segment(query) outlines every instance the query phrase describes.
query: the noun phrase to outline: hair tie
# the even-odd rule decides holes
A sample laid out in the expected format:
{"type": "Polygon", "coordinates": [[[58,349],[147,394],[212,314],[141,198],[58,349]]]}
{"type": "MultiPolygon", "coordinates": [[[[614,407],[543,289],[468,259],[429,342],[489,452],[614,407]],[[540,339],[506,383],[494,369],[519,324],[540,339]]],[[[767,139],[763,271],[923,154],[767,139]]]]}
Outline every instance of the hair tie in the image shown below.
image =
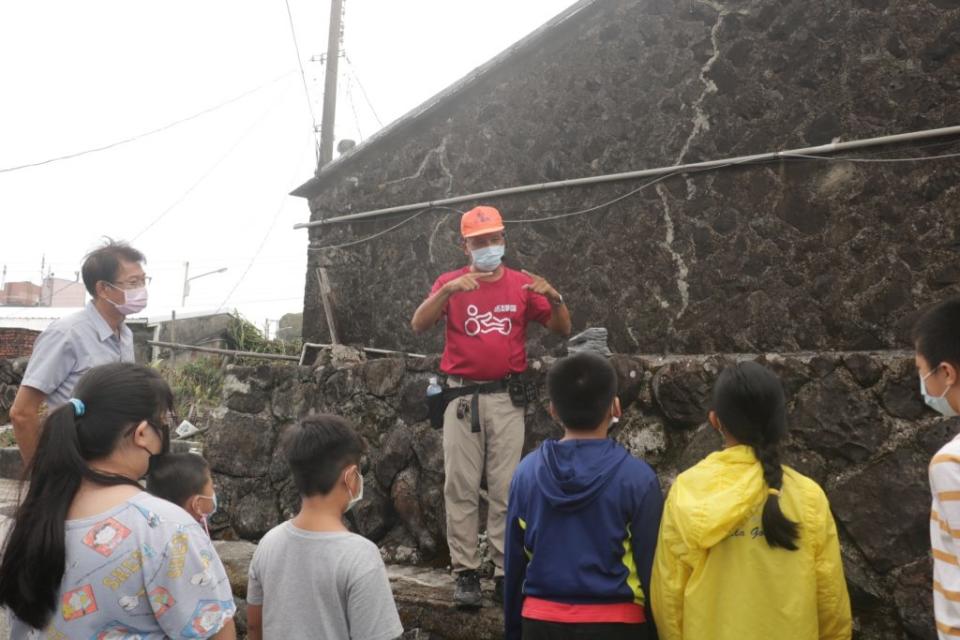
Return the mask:
{"type": "Polygon", "coordinates": [[[781,495],[781,491],[778,489],[772,488],[768,488],[768,493],[769,495],[778,497],[781,495]]]}
{"type": "Polygon", "coordinates": [[[84,415],[85,411],[85,404],[80,400],[76,398],[71,398],[67,401],[74,406],[74,413],[75,417],[79,417],[84,415]]]}

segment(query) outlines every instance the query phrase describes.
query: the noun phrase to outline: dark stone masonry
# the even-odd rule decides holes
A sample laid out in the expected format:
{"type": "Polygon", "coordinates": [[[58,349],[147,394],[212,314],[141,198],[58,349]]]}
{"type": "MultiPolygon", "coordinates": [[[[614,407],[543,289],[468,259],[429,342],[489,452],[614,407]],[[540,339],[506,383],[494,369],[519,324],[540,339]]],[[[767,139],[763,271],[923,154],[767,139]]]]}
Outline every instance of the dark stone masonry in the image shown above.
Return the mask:
{"type": "MultiPolygon", "coordinates": [[[[512,186],[657,167],[950,126],[960,124],[960,4],[954,0],[682,0],[595,0],[497,59],[472,77],[327,167],[298,192],[309,196],[312,220],[512,186]]],[[[532,193],[483,201],[501,208],[507,221],[507,264],[545,276],[569,300],[575,332],[590,326],[608,327],[612,351],[623,353],[685,353],[901,349],[918,308],[960,290],[960,218],[957,211],[960,158],[912,163],[846,163],[838,158],[896,158],[958,151],[957,137],[834,155],[831,161],[798,159],[671,177],[591,214],[537,223],[540,218],[590,208],[644,186],[650,179],[532,193]]],[[[463,265],[456,212],[435,209],[374,240],[341,249],[310,251],[303,332],[308,339],[328,342],[315,268],[326,267],[343,342],[435,354],[442,345],[441,330],[415,337],[407,322],[439,273],[463,265]]],[[[365,221],[316,227],[308,233],[314,247],[337,245],[386,231],[416,211],[365,221]]],[[[558,343],[543,332],[535,332],[531,344],[536,353],[549,353],[558,343]]]]}
{"type": "MultiPolygon", "coordinates": [[[[819,481],[829,496],[838,524],[859,639],[935,638],[931,610],[927,465],[934,452],[960,429],[960,419],[943,421],[923,406],[911,354],[900,352],[824,352],[820,353],[719,356],[611,356],[619,377],[619,396],[626,411],[613,437],[656,469],[666,492],[677,474],[719,447],[719,437],[704,423],[710,391],[718,371],[734,359],[757,359],[780,374],[787,392],[791,431],[784,450],[786,463],[819,481]]],[[[285,426],[312,412],[334,412],[352,419],[368,448],[364,462],[365,498],[348,516],[349,526],[378,543],[388,564],[408,566],[411,573],[433,567],[442,571],[448,562],[444,526],[441,432],[430,428],[423,401],[427,381],[437,364],[436,358],[359,360],[331,364],[328,359],[314,368],[285,366],[229,367],[224,404],[216,413],[205,447],[223,508],[213,519],[217,536],[255,540],[295,511],[298,499],[276,445],[285,426]]],[[[407,627],[432,632],[431,639],[487,638],[498,617],[487,610],[478,627],[450,635],[449,604],[437,602],[437,589],[425,588],[421,581],[394,582],[407,627]]],[[[526,450],[561,432],[548,415],[542,385],[552,357],[532,361],[531,371],[541,385],[541,400],[528,407],[526,450]]]]}

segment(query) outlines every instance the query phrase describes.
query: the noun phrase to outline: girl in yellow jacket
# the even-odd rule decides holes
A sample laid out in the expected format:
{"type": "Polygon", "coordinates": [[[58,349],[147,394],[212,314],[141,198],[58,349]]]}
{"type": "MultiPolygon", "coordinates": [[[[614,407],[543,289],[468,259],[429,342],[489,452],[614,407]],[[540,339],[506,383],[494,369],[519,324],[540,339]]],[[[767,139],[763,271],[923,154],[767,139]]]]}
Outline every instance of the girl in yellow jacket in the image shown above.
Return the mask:
{"type": "Polygon", "coordinates": [[[851,638],[851,616],[836,528],[826,496],[817,483],[779,462],[778,444],[786,430],[785,398],[779,379],[770,370],[754,362],[743,362],[723,370],[715,386],[709,421],[724,439],[724,450],[712,454],[687,471],[679,475],[668,496],[663,515],[651,581],[652,609],[661,640],[838,640],[851,638]]]}

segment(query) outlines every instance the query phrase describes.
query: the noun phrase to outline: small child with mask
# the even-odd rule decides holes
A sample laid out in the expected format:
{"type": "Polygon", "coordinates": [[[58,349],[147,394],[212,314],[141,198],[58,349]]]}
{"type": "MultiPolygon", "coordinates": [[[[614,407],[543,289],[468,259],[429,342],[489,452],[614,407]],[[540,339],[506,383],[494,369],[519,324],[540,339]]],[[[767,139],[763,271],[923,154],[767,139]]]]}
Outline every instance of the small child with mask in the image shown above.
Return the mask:
{"type": "Polygon", "coordinates": [[[260,541],[249,567],[247,595],[248,637],[252,640],[267,638],[301,639],[334,638],[341,640],[376,640],[398,638],[403,632],[379,549],[373,542],[348,530],[342,520],[343,514],[363,498],[363,477],[359,467],[363,449],[362,442],[349,422],[335,415],[322,414],[309,417],[287,428],[283,437],[282,448],[301,498],[301,509],[294,518],[273,528],[260,541]]]}
{"type": "Polygon", "coordinates": [[[204,526],[209,537],[208,519],[217,511],[217,500],[208,463],[202,456],[191,453],[172,453],[161,456],[157,456],[152,460],[147,478],[146,490],[153,495],[178,505],[204,526]]]}
{"type": "MultiPolygon", "coordinates": [[[[954,436],[933,457],[928,467],[929,481],[932,497],[930,532],[933,561],[933,601],[934,615],[940,638],[953,637],[960,626],[960,600],[957,595],[960,591],[960,541],[957,536],[960,525],[960,501],[956,497],[960,488],[960,437],[954,436]]],[[[926,404],[945,418],[953,418],[960,415],[960,297],[952,297],[926,310],[914,326],[912,334],[920,392],[926,404]]]]}

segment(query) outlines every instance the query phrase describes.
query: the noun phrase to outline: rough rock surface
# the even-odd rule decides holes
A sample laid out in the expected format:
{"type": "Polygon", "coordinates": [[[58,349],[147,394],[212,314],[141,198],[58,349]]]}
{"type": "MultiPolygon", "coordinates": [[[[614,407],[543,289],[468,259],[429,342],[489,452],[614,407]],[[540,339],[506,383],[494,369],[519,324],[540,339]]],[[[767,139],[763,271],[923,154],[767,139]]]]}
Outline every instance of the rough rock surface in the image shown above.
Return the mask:
{"type": "Polygon", "coordinates": [[[0,426],[9,423],[9,411],[12,406],[16,393],[26,369],[28,357],[13,359],[0,359],[0,426]]]}
{"type": "MultiPolygon", "coordinates": [[[[687,0],[595,0],[550,32],[520,48],[450,96],[322,170],[310,197],[312,220],[506,187],[659,167],[956,125],[960,120],[960,5],[954,0],[687,0]]],[[[960,160],[895,164],[842,162],[838,158],[899,157],[957,151],[953,145],[882,147],[834,155],[831,161],[791,160],[668,177],[591,214],[535,223],[535,219],[595,207],[644,186],[651,178],[522,194],[491,200],[508,221],[507,264],[545,276],[564,295],[573,315],[574,333],[592,326],[607,327],[611,351],[623,353],[704,353],[901,348],[917,308],[960,290],[960,234],[956,214],[960,160]]],[[[345,342],[430,353],[440,350],[442,331],[413,335],[408,320],[440,272],[463,266],[456,212],[437,208],[367,243],[309,254],[309,273],[325,266],[333,290],[338,327],[345,342]]],[[[316,247],[339,245],[386,231],[415,212],[311,229],[310,239],[316,247]]],[[[316,276],[306,278],[304,336],[324,342],[327,335],[316,276]]],[[[534,351],[552,350],[559,342],[539,330],[531,334],[534,351]]]]}

